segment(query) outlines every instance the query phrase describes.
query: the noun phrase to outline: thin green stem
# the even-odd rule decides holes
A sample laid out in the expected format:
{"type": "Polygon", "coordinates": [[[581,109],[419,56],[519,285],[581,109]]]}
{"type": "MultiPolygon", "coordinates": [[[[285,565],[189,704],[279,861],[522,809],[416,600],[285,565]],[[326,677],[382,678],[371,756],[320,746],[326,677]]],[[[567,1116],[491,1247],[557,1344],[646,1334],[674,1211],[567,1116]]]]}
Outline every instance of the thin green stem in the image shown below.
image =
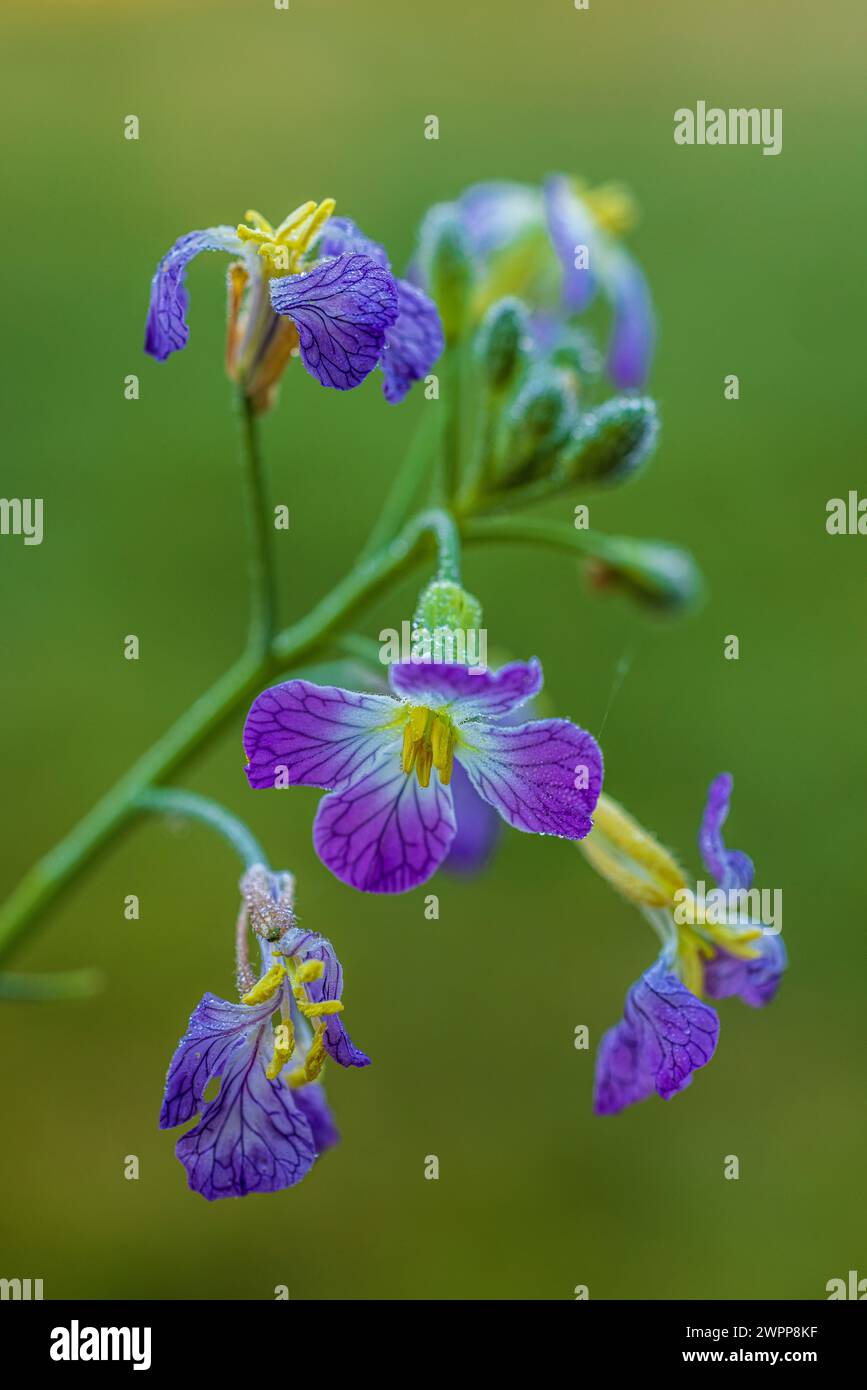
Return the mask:
{"type": "Polygon", "coordinates": [[[7,1002],[57,1002],[90,998],[102,989],[103,977],[99,971],[86,968],[52,974],[0,974],[0,1000],[7,1002]]]}
{"type": "Polygon", "coordinates": [[[223,807],[209,798],[183,790],[172,788],[155,788],[144,791],[137,796],[134,805],[135,810],[194,820],[214,828],[236,851],[247,869],[258,863],[267,866],[268,862],[261,846],[247,826],[223,807]]]}
{"type": "Polygon", "coordinates": [[[421,419],[409,449],[402,464],[396,473],[389,493],[360,556],[362,562],[393,540],[406,520],[441,438],[445,409],[442,401],[425,402],[421,419]]]}
{"type": "Polygon", "coordinates": [[[274,633],[276,621],[276,591],[272,545],[273,537],[265,485],[264,466],[260,444],[258,417],[247,394],[241,387],[237,393],[241,427],[241,458],[244,476],[247,518],[251,608],[248,641],[250,651],[261,654],[266,652],[274,633]]]}

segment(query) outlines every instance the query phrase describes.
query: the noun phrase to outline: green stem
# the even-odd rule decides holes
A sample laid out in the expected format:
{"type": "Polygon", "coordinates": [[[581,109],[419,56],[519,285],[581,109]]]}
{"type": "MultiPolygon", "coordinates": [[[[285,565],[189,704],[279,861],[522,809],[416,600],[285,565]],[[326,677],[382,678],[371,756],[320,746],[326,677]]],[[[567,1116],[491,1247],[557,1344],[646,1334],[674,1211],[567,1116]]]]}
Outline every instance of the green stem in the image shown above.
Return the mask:
{"type": "Polygon", "coordinates": [[[0,974],[0,1000],[7,1002],[54,1002],[90,998],[102,989],[103,978],[99,971],[88,968],[53,974],[0,974]]]}
{"type": "Polygon", "coordinates": [[[31,923],[125,827],[135,809],[135,802],[144,791],[166,781],[190,756],[212,740],[238,708],[251,701],[268,679],[313,653],[336,626],[348,622],[352,613],[413,562],[420,543],[428,533],[453,530],[453,523],[439,512],[428,512],[412,520],[397,539],[336,586],[307,617],[277,636],[263,656],[248,652],[181,716],[179,720],[141,757],[60,843],[31,868],[0,910],[0,959],[5,958],[31,923]]]}
{"type": "Polygon", "coordinates": [[[266,493],[264,467],[259,438],[258,417],[247,394],[241,387],[238,392],[238,406],[241,424],[241,457],[244,475],[248,523],[248,546],[251,600],[248,651],[262,654],[266,652],[274,632],[276,620],[276,591],[272,546],[273,536],[266,493]]]}
{"type": "Polygon", "coordinates": [[[618,539],[594,531],[577,529],[564,523],[535,518],[510,517],[489,517],[463,521],[460,526],[461,534],[467,543],[512,542],[540,545],[602,559],[608,559],[618,539]]]}
{"type": "Polygon", "coordinates": [[[444,412],[443,402],[425,402],[420,422],[404,461],[398,470],[379,516],[361,553],[360,558],[363,562],[392,540],[405,522],[441,436],[444,412]]]}
{"type": "Polygon", "coordinates": [[[260,844],[246,825],[217,803],[201,795],[173,788],[159,788],[145,790],[137,797],[134,806],[136,810],[195,820],[214,828],[236,851],[247,869],[260,863],[267,867],[268,861],[260,844]]]}

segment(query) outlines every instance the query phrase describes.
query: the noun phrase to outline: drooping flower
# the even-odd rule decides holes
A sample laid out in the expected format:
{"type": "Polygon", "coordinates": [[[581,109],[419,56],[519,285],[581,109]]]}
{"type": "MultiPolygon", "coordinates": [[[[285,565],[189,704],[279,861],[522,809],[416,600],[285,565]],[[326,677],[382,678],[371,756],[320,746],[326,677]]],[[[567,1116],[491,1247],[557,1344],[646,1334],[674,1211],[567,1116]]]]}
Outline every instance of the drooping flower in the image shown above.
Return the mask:
{"type": "Polygon", "coordinates": [[[259,938],[263,965],[257,983],[245,978],[246,991],[237,1005],[207,992],[194,1011],[168,1070],[159,1127],[172,1128],[199,1115],[198,1123],[180,1138],[175,1151],[186,1169],[190,1188],[209,1199],[277,1191],[300,1182],[321,1154],[338,1142],[339,1137],[319,1079],[328,1056],[344,1067],[366,1067],[370,1059],[353,1044],[342,1022],[342,968],[330,942],[319,934],[299,928],[293,911],[291,874],[274,874],[257,864],[240,880],[249,924],[259,938]],[[221,1085],[215,1097],[206,1100],[205,1089],[218,1077],[221,1085]]]}
{"type": "MultiPolygon", "coordinates": [[[[757,1008],[773,999],[786,963],[784,943],[758,920],[744,922],[738,910],[732,921],[718,921],[705,914],[684,921],[678,905],[686,898],[696,901],[679,866],[667,850],[614,802],[603,795],[598,805],[594,832],[581,847],[587,858],[626,898],[640,906],[664,942],[660,956],[628,991],[622,1019],[602,1037],[597,1054],[594,1109],[600,1115],[613,1114],[655,1093],[668,1100],[691,1083],[693,1073],[708,1063],[716,1047],[719,1029],[718,1015],[700,996],[716,1000],[735,995],[757,1008]]],[[[698,840],[705,866],[725,892],[750,889],[753,877],[753,862],[741,851],[726,849],[721,833],[732,790],[732,777],[723,773],[711,783],[698,840]]]]}
{"type": "Polygon", "coordinates": [[[186,346],[188,340],[186,267],[202,251],[222,251],[234,257],[228,273],[228,316],[227,369],[231,378],[241,384],[257,410],[268,409],[278,380],[291,356],[299,354],[306,370],[324,386],[344,391],[356,387],[379,364],[385,374],[384,393],[390,402],[400,401],[414,381],[425,375],[443,348],[437,309],[420,290],[393,275],[383,248],[365,238],[348,219],[332,219],[334,201],[302,203],[276,228],[252,210],[239,227],[220,226],[183,235],[158,264],[152,283],[144,349],[159,362],[186,346]]]}
{"type": "Polygon", "coordinates": [[[263,692],[253,703],[243,733],[249,783],[254,789],[306,785],[327,790],[314,819],[314,844],[321,861],[344,883],[366,892],[404,892],[426,882],[445,859],[457,829],[450,782],[455,761],[462,766],[475,792],[493,807],[506,822],[523,831],[578,840],[588,834],[602,782],[602,755],[593,737],[566,719],[545,719],[514,726],[503,720],[540,691],[543,678],[538,660],[526,663],[514,662],[495,672],[453,664],[400,663],[388,669],[393,695],[362,694],[296,679],[263,692]]]}

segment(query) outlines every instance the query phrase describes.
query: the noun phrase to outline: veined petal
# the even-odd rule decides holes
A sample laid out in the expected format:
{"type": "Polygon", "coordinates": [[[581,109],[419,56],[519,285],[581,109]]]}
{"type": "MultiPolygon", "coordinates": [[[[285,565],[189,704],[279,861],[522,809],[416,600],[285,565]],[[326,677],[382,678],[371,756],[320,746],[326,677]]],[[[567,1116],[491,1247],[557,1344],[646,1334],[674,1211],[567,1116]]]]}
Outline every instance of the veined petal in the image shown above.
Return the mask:
{"type": "Polygon", "coordinates": [[[404,773],[397,758],[381,761],[338,791],[321,799],[314,825],[314,847],[325,865],[342,881],[364,892],[401,893],[416,887],[430,878],[444,859],[456,831],[451,792],[434,777],[427,788],[422,788],[415,777],[404,773]]]}
{"type": "Polygon", "coordinates": [[[456,720],[479,717],[498,719],[517,709],[541,690],[543,683],[542,666],[535,657],[528,662],[512,662],[496,672],[457,664],[433,663],[398,663],[389,667],[389,680],[393,691],[416,704],[437,708],[445,705],[454,706],[451,712],[456,720]]]}
{"type": "Polygon", "coordinates": [[[716,1000],[737,996],[745,1003],[755,1008],[762,1007],[771,1002],[775,996],[787,964],[787,954],[781,936],[767,934],[753,943],[759,954],[750,959],[736,957],[718,946],[712,959],[703,963],[704,991],[708,997],[716,1000]]]}
{"type": "Polygon", "coordinates": [[[519,830],[582,840],[592,828],[591,816],[601,792],[603,770],[602,753],[592,736],[565,719],[545,719],[514,727],[481,723],[462,726],[455,756],[464,767],[476,791],[497,810],[506,821],[519,830]]]}
{"type": "Polygon", "coordinates": [[[547,179],[544,186],[545,211],[552,244],[563,271],[563,303],[569,312],[582,312],[589,304],[596,288],[596,279],[593,272],[596,249],[595,223],[592,214],[575,189],[569,179],[562,175],[554,175],[547,179]],[[589,253],[587,267],[581,268],[575,265],[578,247],[586,247],[589,253]]]}
{"type": "Polygon", "coordinates": [[[414,382],[425,377],[444,349],[443,329],[436,305],[422,291],[405,280],[397,280],[398,316],[393,326],[388,330],[380,364],[384,374],[383,394],[390,403],[399,403],[405,396],[414,382]]]}
{"type": "Polygon", "coordinates": [[[695,997],[670,970],[662,956],[639,979],[627,993],[623,1020],[605,1034],[598,1050],[595,1083],[594,1112],[600,1115],[615,1113],[655,1092],[667,1100],[690,1084],[693,1072],[708,1063],[718,1042],[719,1021],[715,1011],[695,997]]]}
{"type": "Polygon", "coordinates": [[[180,238],[161,260],[152,279],[150,301],[146,325],[145,351],[159,361],[164,361],[171,353],[185,348],[189,335],[186,315],[189,299],[185,284],[187,264],[202,251],[221,251],[240,256],[243,249],[234,227],[220,226],[213,228],[191,232],[180,238]]]}
{"type": "Polygon", "coordinates": [[[301,355],[305,368],[324,386],[345,391],[356,387],[377,364],[384,344],[387,329],[397,319],[398,301],[396,285],[389,271],[366,254],[348,253],[326,261],[305,273],[275,278],[270,281],[271,302],[276,312],[290,318],[298,329],[301,355]]]}
{"type": "Polygon", "coordinates": [[[728,815],[733,783],[731,774],[724,773],[717,776],[710,784],[699,835],[699,849],[705,867],[723,889],[749,889],[753,883],[754,867],[750,857],[738,850],[727,850],[722,833],[722,828],[728,815]]]}
{"type": "MultiPolygon", "coordinates": [[[[332,945],[325,938],[321,939],[304,952],[304,958],[321,960],[324,966],[323,975],[317,980],[309,982],[306,987],[309,998],[314,1001],[342,999],[343,985],[342,967],[332,945]]],[[[353,1043],[339,1013],[328,1017],[323,1038],[325,1049],[331,1057],[343,1067],[362,1067],[370,1065],[370,1058],[353,1043]]]]}
{"type": "Polygon", "coordinates": [[[272,788],[276,784],[317,786],[331,791],[362,775],[392,747],[400,742],[401,733],[393,725],[398,706],[389,696],[352,693],[339,687],[319,686],[304,680],[293,680],[266,690],[256,698],[249,712],[242,737],[249,764],[246,772],[252,788],[272,788]]]}
{"type": "Polygon", "coordinates": [[[207,992],[190,1017],[187,1031],[177,1047],[168,1071],[160,1119],[160,1128],[169,1128],[185,1123],[202,1108],[205,1090],[209,1081],[223,1074],[230,1056],[239,1045],[275,1011],[276,1001],[271,1000],[255,1007],[229,1002],[207,992]]]}
{"type": "Polygon", "coordinates": [[[315,1161],[317,1149],[309,1121],[284,1082],[267,1078],[261,1053],[267,1022],[228,1057],[218,1095],[204,1106],[199,1123],[178,1141],[176,1154],[187,1170],[189,1186],[209,1200],[260,1192],[272,1192],[294,1185],[304,1177],[315,1161]]]}

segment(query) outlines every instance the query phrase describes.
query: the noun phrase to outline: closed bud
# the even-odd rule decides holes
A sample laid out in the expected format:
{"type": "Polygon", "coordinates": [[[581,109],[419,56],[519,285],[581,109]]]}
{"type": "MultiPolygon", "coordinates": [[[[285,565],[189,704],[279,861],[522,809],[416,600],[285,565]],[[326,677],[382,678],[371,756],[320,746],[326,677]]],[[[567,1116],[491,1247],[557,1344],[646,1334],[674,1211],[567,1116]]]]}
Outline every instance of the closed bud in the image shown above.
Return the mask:
{"type": "Polygon", "coordinates": [[[618,397],[606,402],[583,419],[559,457],[558,474],[565,483],[590,483],[609,486],[621,483],[634,474],[655,449],[659,426],[655,403],[649,398],[618,397]]]}
{"type": "Polygon", "coordinates": [[[473,631],[481,627],[482,611],[479,601],[458,584],[451,581],[435,580],[430,582],[419,597],[414,620],[416,627],[432,632],[443,628],[462,632],[473,631]]]}
{"type": "Polygon", "coordinates": [[[454,207],[449,204],[441,204],[432,208],[426,217],[421,229],[419,258],[429,293],[436,303],[440,315],[447,345],[456,342],[463,335],[471,296],[474,274],[464,227],[454,207]]]}
{"type": "Polygon", "coordinates": [[[487,312],[480,329],[477,351],[483,373],[491,389],[501,393],[513,382],[526,360],[532,345],[527,309],[519,299],[507,298],[495,303],[487,312]]]}
{"type": "Polygon", "coordinates": [[[516,397],[508,413],[505,453],[499,483],[512,483],[532,481],[545,472],[553,453],[566,439],[573,419],[574,399],[566,374],[547,367],[536,370],[516,397]]]}
{"type": "Polygon", "coordinates": [[[703,594],[703,580],[692,556],[687,552],[667,543],[622,537],[597,537],[598,551],[588,565],[588,574],[593,587],[603,590],[615,590],[627,594],[643,605],[661,613],[674,613],[696,604],[703,594]]]}

